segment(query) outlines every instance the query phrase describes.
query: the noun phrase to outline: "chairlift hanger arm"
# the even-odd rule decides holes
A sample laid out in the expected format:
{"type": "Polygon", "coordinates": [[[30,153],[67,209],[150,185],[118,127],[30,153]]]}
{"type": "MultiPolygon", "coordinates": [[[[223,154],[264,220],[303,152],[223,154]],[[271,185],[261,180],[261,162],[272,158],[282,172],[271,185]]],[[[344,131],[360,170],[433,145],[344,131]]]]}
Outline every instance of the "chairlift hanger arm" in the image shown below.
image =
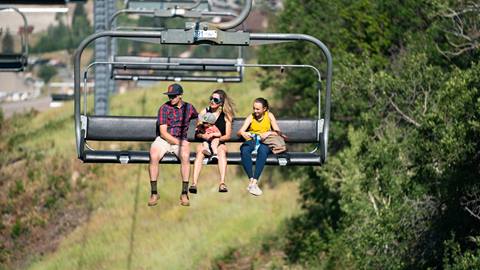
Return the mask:
{"type": "MultiPolygon", "coordinates": [[[[240,13],[234,20],[226,22],[223,22],[215,24],[215,27],[219,29],[224,30],[232,29],[242,24],[244,21],[248,16],[252,7],[252,1],[254,0],[245,0],[245,4],[242,11],[240,13]]],[[[207,16],[208,13],[205,13],[204,16],[207,16]]],[[[201,3],[197,3],[198,5],[201,3]]]]}
{"type": "Polygon", "coordinates": [[[239,15],[234,20],[226,22],[215,24],[213,25],[219,29],[224,30],[232,29],[242,24],[246,19],[250,13],[252,6],[252,0],[245,0],[245,5],[243,9],[239,15]]]}
{"type": "Polygon", "coordinates": [[[156,6],[165,7],[178,6],[179,8],[190,9],[194,9],[200,6],[205,1],[201,0],[193,0],[189,1],[181,0],[125,0],[125,5],[127,8],[134,9],[152,9],[158,7],[156,6]]]}
{"type": "Polygon", "coordinates": [[[194,5],[185,7],[183,8],[188,9],[190,10],[196,8],[201,5],[202,0],[197,0],[192,4],[194,5]]]}
{"type": "Polygon", "coordinates": [[[221,12],[201,11],[197,11],[185,9],[177,8],[173,8],[169,9],[162,10],[162,9],[149,10],[127,9],[123,9],[116,12],[110,17],[108,25],[108,29],[110,30],[115,22],[118,16],[122,14],[132,14],[148,16],[164,18],[180,17],[187,18],[195,18],[197,19],[205,17],[210,17],[219,16],[226,17],[230,16],[233,17],[238,16],[231,12],[221,12]]]}

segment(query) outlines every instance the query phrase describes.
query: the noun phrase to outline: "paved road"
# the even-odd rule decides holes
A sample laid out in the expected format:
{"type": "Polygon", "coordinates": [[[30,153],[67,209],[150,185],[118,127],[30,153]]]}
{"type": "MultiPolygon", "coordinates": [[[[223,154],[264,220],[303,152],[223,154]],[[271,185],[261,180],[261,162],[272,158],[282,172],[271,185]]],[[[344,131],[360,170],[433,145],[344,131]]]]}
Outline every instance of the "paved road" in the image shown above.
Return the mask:
{"type": "Polygon", "coordinates": [[[0,107],[3,111],[5,119],[10,117],[15,113],[20,113],[27,112],[31,109],[33,108],[38,111],[44,111],[50,108],[50,104],[51,98],[49,97],[41,97],[41,98],[30,100],[15,102],[4,103],[0,103],[0,107]]]}

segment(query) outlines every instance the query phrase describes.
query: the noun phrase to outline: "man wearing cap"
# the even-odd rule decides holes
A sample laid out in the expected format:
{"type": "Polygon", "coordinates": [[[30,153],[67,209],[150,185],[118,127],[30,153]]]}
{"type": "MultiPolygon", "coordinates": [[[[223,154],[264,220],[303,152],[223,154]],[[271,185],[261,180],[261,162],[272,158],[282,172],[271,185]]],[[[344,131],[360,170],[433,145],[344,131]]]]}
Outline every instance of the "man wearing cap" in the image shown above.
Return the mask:
{"type": "Polygon", "coordinates": [[[189,143],[187,140],[187,134],[190,120],[198,118],[198,114],[194,106],[182,100],[183,88],[178,84],[170,84],[168,90],[164,94],[168,96],[169,101],[165,103],[159,108],[157,121],[159,126],[160,136],[157,136],[150,149],[150,162],[149,167],[151,190],[151,195],[148,202],[149,207],[156,205],[159,198],[157,190],[157,182],[159,162],[167,152],[175,154],[180,160],[181,164],[182,190],[180,197],[180,204],[184,206],[189,206],[188,187],[190,168],[190,163],[189,159],[190,155],[189,143]]]}

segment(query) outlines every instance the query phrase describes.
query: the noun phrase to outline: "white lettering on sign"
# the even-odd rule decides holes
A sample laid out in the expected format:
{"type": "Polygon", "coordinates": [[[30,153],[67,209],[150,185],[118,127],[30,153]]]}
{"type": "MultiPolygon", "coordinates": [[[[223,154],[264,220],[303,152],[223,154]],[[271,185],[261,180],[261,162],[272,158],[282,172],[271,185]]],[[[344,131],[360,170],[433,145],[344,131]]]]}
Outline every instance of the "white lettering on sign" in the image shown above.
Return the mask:
{"type": "Polygon", "coordinates": [[[196,31],[195,32],[195,37],[198,38],[213,39],[217,38],[217,31],[215,30],[205,30],[207,31],[202,30],[198,30],[196,31]]]}

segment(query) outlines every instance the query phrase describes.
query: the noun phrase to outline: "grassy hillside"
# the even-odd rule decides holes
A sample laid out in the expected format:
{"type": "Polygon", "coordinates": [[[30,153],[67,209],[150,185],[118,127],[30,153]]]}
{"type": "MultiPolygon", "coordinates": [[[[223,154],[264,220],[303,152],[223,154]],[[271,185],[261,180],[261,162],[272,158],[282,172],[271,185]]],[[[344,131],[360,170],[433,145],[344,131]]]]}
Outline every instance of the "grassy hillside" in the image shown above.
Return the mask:
{"type": "Polygon", "coordinates": [[[127,179],[118,179],[119,185],[111,190],[103,202],[101,208],[92,213],[87,222],[77,229],[62,242],[57,252],[42,259],[30,269],[193,269],[210,269],[212,260],[238,245],[243,245],[262,240],[262,235],[275,230],[283,218],[292,214],[296,208],[296,186],[292,183],[281,184],[274,190],[267,189],[265,196],[258,198],[251,197],[245,190],[244,182],[230,178],[229,185],[231,191],[227,194],[218,194],[214,171],[210,169],[203,174],[200,195],[192,196],[192,206],[188,208],[178,206],[179,182],[174,180],[177,169],[172,166],[164,166],[163,175],[168,180],[162,180],[160,195],[162,199],[158,207],[150,208],[146,206],[148,191],[146,169],[140,167],[132,169],[125,167],[117,168],[127,179]]]}
{"type": "MultiPolygon", "coordinates": [[[[160,186],[161,201],[157,207],[150,208],[145,205],[149,193],[147,165],[83,164],[75,158],[72,104],[68,104],[62,108],[51,110],[41,114],[33,112],[25,116],[17,116],[2,123],[0,147],[4,154],[1,158],[1,182],[0,203],[2,207],[0,258],[2,267],[42,269],[62,269],[66,268],[89,269],[157,269],[212,268],[211,261],[236,247],[260,243],[265,235],[276,230],[283,219],[297,211],[297,186],[293,183],[278,184],[273,190],[265,186],[265,196],[254,198],[245,191],[246,178],[238,166],[229,166],[227,181],[230,192],[224,195],[217,192],[218,173],[215,167],[204,168],[200,180],[200,194],[191,197],[192,207],[186,208],[178,206],[178,197],[180,190],[179,167],[172,165],[161,165],[160,186]]],[[[161,83],[153,87],[131,91],[111,98],[111,114],[124,115],[155,115],[159,105],[167,100],[163,94],[168,83],[161,83]]],[[[222,86],[236,102],[238,115],[243,117],[251,111],[251,100],[258,96],[271,97],[271,92],[258,92],[258,85],[251,79],[242,84],[222,86]]],[[[186,92],[184,98],[200,109],[207,105],[209,94],[218,84],[185,84],[186,92]]],[[[95,148],[148,148],[149,143],[128,143],[131,145],[104,142],[91,145],[95,148]]],[[[265,179],[273,172],[274,183],[282,182],[281,174],[274,168],[268,168],[265,179]]]]}

